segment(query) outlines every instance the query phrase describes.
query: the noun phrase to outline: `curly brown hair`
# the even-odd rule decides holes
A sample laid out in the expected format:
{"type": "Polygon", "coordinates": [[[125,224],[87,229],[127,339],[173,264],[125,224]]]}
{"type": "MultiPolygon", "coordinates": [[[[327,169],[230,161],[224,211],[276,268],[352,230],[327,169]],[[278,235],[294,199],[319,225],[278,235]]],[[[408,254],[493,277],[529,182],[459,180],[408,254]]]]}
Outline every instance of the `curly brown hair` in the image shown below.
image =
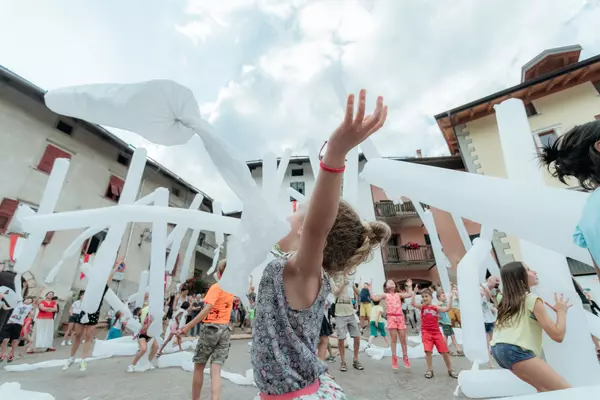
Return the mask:
{"type": "Polygon", "coordinates": [[[353,273],[355,268],[361,264],[368,261],[372,255],[372,250],[386,243],[391,235],[391,231],[388,225],[379,221],[371,222],[363,222],[351,206],[346,201],[340,201],[338,212],[333,226],[327,238],[326,245],[323,256],[323,268],[330,274],[338,274],[342,273],[349,274],[353,273]]]}

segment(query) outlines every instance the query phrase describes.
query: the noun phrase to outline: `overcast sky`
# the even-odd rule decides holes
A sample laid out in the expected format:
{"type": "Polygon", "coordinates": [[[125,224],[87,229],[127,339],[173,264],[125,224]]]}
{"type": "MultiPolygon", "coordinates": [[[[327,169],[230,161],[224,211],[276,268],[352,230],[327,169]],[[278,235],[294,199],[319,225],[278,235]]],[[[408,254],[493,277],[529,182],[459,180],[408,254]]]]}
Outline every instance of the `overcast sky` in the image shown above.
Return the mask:
{"type": "MultiPolygon", "coordinates": [[[[372,96],[383,95],[390,107],[386,127],[373,140],[383,154],[389,156],[411,156],[420,148],[425,156],[449,154],[433,115],[520,82],[520,67],[544,49],[579,43],[583,48],[582,59],[600,53],[598,26],[600,19],[600,0],[561,0],[419,0],[125,0],[0,0],[0,63],[44,89],[81,84],[107,82],[133,82],[159,78],[172,79],[193,89],[203,114],[246,160],[259,159],[268,150],[281,154],[287,146],[302,155],[306,139],[324,140],[340,119],[340,94],[365,87],[372,96]]],[[[214,170],[199,141],[171,148],[148,145],[131,133],[120,132],[120,137],[135,145],[147,145],[151,156],[211,196],[223,200],[226,209],[235,208],[237,203],[223,183],[214,177],[214,170]]]]}

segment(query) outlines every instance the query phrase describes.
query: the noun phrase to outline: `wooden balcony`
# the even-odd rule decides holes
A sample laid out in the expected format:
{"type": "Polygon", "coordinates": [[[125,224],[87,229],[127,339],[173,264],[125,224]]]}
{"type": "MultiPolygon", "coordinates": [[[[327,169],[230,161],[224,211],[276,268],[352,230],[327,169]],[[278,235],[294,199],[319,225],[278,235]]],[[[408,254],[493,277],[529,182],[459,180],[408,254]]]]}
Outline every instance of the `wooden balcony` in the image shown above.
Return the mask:
{"type": "Polygon", "coordinates": [[[435,263],[434,255],[431,246],[427,245],[423,245],[415,249],[408,249],[401,246],[388,246],[384,251],[384,261],[386,269],[410,268],[421,269],[430,269],[435,263]]]}
{"type": "Polygon", "coordinates": [[[385,222],[389,225],[393,227],[394,225],[398,226],[402,225],[407,226],[419,226],[421,223],[417,212],[413,203],[409,202],[401,204],[395,204],[389,201],[375,202],[375,214],[377,219],[385,222]]]}

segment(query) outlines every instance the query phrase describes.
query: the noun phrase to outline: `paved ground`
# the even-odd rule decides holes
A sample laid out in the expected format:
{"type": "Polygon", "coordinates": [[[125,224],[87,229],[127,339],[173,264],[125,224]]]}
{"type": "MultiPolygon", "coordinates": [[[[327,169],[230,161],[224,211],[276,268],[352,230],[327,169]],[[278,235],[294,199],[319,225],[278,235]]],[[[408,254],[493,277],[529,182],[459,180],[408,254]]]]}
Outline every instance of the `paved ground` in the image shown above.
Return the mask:
{"type": "MultiPolygon", "coordinates": [[[[23,389],[50,393],[58,400],[82,400],[88,397],[92,400],[110,399],[129,400],[142,400],[189,399],[191,395],[191,374],[179,368],[159,369],[142,373],[129,374],[124,371],[130,362],[131,357],[115,357],[108,359],[89,362],[87,372],[81,373],[76,365],[64,373],[59,367],[27,372],[9,372],[0,368],[0,385],[6,382],[19,382],[23,389]]],[[[425,369],[425,359],[412,360],[413,368],[409,371],[402,369],[395,371],[390,368],[390,358],[385,358],[381,361],[374,361],[363,353],[360,357],[366,370],[358,371],[351,369],[345,373],[338,371],[339,364],[331,364],[331,371],[344,389],[351,400],[384,399],[400,399],[406,400],[429,399],[453,399],[453,393],[456,387],[456,381],[447,376],[441,357],[434,357],[434,368],[437,373],[433,380],[426,380],[423,376],[425,369]]],[[[223,370],[244,374],[250,366],[248,340],[239,340],[232,342],[230,357],[223,370]]],[[[257,392],[255,387],[239,386],[224,379],[222,399],[253,399],[257,392]]],[[[68,357],[68,349],[60,346],[57,352],[32,355],[23,360],[13,363],[32,363],[54,359],[62,359],[68,357]]],[[[455,370],[468,369],[469,365],[467,359],[454,357],[455,370]]],[[[206,375],[205,388],[202,399],[209,399],[209,379],[206,375]]]]}

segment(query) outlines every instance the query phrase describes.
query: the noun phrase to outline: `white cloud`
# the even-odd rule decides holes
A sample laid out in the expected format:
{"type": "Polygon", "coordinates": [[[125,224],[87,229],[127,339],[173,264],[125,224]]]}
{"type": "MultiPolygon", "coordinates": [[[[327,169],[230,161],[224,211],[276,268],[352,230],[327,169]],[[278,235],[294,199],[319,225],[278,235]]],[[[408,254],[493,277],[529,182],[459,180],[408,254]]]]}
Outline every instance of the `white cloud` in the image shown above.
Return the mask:
{"type": "MultiPolygon", "coordinates": [[[[267,150],[281,154],[286,146],[300,153],[307,139],[324,140],[340,120],[342,97],[363,87],[369,90],[371,104],[376,94],[384,95],[389,106],[389,122],[374,139],[382,153],[389,156],[414,155],[416,148],[431,156],[447,153],[447,148],[432,115],[520,82],[520,67],[544,49],[578,43],[584,47],[583,58],[600,53],[600,38],[597,34],[600,6],[599,1],[561,0],[489,0],[457,0],[453,2],[373,0],[177,0],[136,5],[128,2],[79,3],[67,8],[58,0],[47,0],[34,15],[24,2],[19,2],[0,15],[0,26],[10,35],[0,35],[0,63],[45,88],[94,82],[125,82],[159,78],[173,79],[193,89],[204,117],[210,120],[218,133],[233,144],[245,159],[259,159],[267,150]]],[[[235,203],[221,181],[213,179],[215,172],[199,141],[186,146],[171,148],[150,147],[150,155],[216,199],[224,196],[225,207],[235,203]]],[[[138,143],[133,135],[120,133],[128,142],[138,143]]]]}

